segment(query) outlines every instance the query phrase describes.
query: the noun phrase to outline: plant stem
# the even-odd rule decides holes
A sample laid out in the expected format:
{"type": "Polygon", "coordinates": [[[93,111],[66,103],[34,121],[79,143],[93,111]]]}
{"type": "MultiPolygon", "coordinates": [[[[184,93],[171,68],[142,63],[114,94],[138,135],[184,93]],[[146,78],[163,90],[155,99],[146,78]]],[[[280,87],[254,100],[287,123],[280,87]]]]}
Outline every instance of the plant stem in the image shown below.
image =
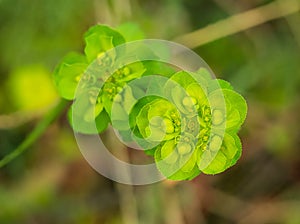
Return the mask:
{"type": "Polygon", "coordinates": [[[300,10],[300,4],[295,0],[288,0],[283,3],[278,1],[278,0],[268,4],[245,12],[239,13],[228,18],[217,22],[208,26],[184,35],[177,37],[174,41],[182,44],[190,48],[195,48],[202,45],[212,42],[221,38],[229,36],[259,25],[275,19],[287,16],[295,13],[300,10]]]}
{"type": "Polygon", "coordinates": [[[46,111],[44,110],[37,110],[33,111],[29,111],[31,112],[25,111],[17,111],[13,113],[9,114],[1,114],[0,117],[0,129],[4,130],[16,128],[30,121],[41,117],[46,111]]]}
{"type": "Polygon", "coordinates": [[[44,132],[49,126],[61,113],[66,107],[67,103],[67,101],[61,99],[54,108],[47,113],[34,129],[26,138],[15,150],[11,152],[2,159],[0,161],[0,168],[4,166],[10,162],[21,154],[33,144],[44,132]]]}

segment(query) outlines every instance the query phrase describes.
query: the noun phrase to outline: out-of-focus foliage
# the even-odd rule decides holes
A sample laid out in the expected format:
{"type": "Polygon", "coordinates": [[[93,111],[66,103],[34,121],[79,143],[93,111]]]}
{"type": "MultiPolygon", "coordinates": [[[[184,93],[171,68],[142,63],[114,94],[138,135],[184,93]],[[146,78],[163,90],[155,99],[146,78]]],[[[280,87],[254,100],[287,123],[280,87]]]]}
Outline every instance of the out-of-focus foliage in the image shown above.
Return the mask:
{"type": "MultiPolygon", "coordinates": [[[[287,17],[278,19],[238,34],[221,39],[197,48],[197,53],[206,60],[218,77],[230,81],[236,89],[246,97],[249,108],[248,116],[241,133],[244,150],[241,159],[234,168],[221,175],[210,177],[201,176],[192,182],[182,183],[177,186],[164,183],[134,188],[139,223],[171,223],[175,218],[183,223],[295,223],[299,221],[300,179],[299,171],[300,163],[299,155],[300,91],[300,61],[299,16],[295,14],[287,17]]],[[[7,87],[15,71],[19,71],[38,64],[45,68],[45,75],[51,73],[55,65],[67,51],[83,49],[81,37],[87,28],[98,22],[115,26],[128,21],[136,22],[146,33],[147,37],[169,39],[200,28],[236,13],[253,8],[272,1],[266,0],[247,1],[221,0],[206,1],[202,0],[157,0],[153,1],[131,0],[68,0],[64,1],[56,0],[0,0],[0,124],[5,124],[3,114],[16,112],[18,103],[12,95],[16,90],[7,87]]],[[[92,171],[79,153],[64,115],[45,134],[29,151],[0,170],[0,223],[108,223],[125,223],[120,220],[132,220],[133,213],[126,213],[135,203],[126,203],[128,191],[123,191],[116,185],[92,171]]],[[[35,125],[35,120],[17,128],[0,130],[0,157],[12,151],[35,125]]],[[[49,89],[42,94],[35,97],[43,99],[53,91],[49,89]]],[[[132,160],[140,161],[133,151],[132,160]]],[[[36,89],[28,89],[32,94],[36,89]]],[[[289,0],[281,2],[288,4],[289,0]]]]}
{"type": "Polygon", "coordinates": [[[92,22],[93,18],[85,16],[92,11],[92,1],[88,0],[70,1],[72,0],[61,1],[57,0],[51,1],[44,1],[34,0],[29,2],[16,0],[3,0],[1,3],[1,13],[0,17],[1,31],[0,44],[2,52],[1,55],[1,61],[4,66],[9,66],[9,68],[34,62],[40,62],[41,58],[48,63],[56,59],[56,56],[63,53],[67,50],[80,47],[81,41],[78,37],[82,32],[87,24],[92,22]]]}
{"type": "Polygon", "coordinates": [[[18,110],[35,110],[47,107],[53,103],[57,99],[58,95],[50,77],[49,73],[43,66],[35,65],[26,67],[22,67],[11,73],[8,79],[7,87],[10,93],[10,100],[15,103],[15,108],[18,110]]]}

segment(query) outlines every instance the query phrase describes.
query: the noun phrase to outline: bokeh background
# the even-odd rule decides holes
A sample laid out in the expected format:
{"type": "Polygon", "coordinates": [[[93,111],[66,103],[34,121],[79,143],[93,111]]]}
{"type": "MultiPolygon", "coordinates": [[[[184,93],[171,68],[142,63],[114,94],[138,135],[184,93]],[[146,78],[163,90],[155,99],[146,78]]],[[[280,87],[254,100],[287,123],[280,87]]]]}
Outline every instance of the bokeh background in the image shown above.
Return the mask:
{"type": "MultiPolygon", "coordinates": [[[[243,145],[243,155],[236,165],[225,172],[214,176],[201,175],[192,181],[175,182],[167,181],[146,186],[126,186],[111,181],[98,174],[89,166],[80,153],[64,112],[28,150],[12,162],[0,169],[0,223],[7,224],[61,223],[66,224],[116,224],[120,223],[131,224],[140,223],[144,224],[243,223],[273,223],[296,224],[300,223],[300,112],[300,12],[281,17],[232,35],[225,36],[193,49],[210,65],[217,77],[229,81],[247,100],[249,109],[247,119],[240,132],[243,145]]],[[[97,23],[104,23],[114,26],[127,22],[133,22],[139,25],[149,38],[172,40],[182,35],[205,27],[209,24],[229,18],[234,14],[257,8],[263,5],[273,3],[269,0],[155,0],[151,1],[129,0],[0,0],[0,159],[14,150],[28,135],[48,110],[52,108],[59,98],[53,85],[51,74],[55,66],[68,51],[83,51],[83,33],[91,26],[97,23]]],[[[283,7],[292,3],[292,0],[281,0],[283,7]]],[[[280,14],[280,10],[274,10],[274,15],[280,14]]]]}

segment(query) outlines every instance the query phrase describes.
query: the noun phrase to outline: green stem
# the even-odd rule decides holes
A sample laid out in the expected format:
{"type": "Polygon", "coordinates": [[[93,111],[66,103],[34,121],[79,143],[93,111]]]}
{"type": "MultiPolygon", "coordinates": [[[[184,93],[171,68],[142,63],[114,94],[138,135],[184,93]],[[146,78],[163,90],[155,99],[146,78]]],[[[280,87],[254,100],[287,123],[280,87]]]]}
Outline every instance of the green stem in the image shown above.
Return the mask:
{"type": "Polygon", "coordinates": [[[13,151],[7,155],[1,160],[0,161],[0,168],[4,166],[10,162],[21,154],[33,144],[45,131],[49,126],[61,113],[66,107],[67,103],[68,102],[64,100],[60,100],[58,104],[43,117],[43,118],[25,140],[13,151]]]}

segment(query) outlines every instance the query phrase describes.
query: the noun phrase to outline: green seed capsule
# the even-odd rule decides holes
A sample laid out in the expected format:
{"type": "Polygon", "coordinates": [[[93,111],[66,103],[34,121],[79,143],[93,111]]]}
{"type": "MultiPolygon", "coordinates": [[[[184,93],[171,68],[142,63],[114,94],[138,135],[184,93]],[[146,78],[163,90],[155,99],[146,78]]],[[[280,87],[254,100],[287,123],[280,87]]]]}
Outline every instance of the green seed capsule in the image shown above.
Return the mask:
{"type": "Polygon", "coordinates": [[[179,153],[179,154],[183,155],[188,153],[190,152],[192,148],[190,144],[183,142],[181,144],[180,142],[177,146],[177,149],[179,153]]]}
{"type": "Polygon", "coordinates": [[[215,136],[214,135],[210,141],[209,145],[209,149],[213,151],[216,151],[220,149],[222,142],[222,138],[220,136],[216,135],[215,136]]]}
{"type": "Polygon", "coordinates": [[[184,106],[188,106],[189,107],[193,106],[193,101],[192,103],[191,97],[187,97],[187,96],[183,98],[182,102],[184,106]]]}
{"type": "Polygon", "coordinates": [[[223,114],[221,110],[217,110],[217,109],[213,111],[212,118],[212,123],[215,125],[219,125],[223,123],[224,122],[224,118],[223,114]]]}
{"type": "Polygon", "coordinates": [[[187,97],[184,97],[182,101],[183,105],[188,107],[192,107],[197,104],[197,100],[193,97],[191,97],[185,96],[187,97]]]}
{"type": "Polygon", "coordinates": [[[183,138],[183,141],[188,142],[190,142],[190,138],[186,136],[183,138]]]}
{"type": "Polygon", "coordinates": [[[176,143],[180,142],[180,138],[181,138],[179,135],[175,137],[175,141],[176,143]]]}

